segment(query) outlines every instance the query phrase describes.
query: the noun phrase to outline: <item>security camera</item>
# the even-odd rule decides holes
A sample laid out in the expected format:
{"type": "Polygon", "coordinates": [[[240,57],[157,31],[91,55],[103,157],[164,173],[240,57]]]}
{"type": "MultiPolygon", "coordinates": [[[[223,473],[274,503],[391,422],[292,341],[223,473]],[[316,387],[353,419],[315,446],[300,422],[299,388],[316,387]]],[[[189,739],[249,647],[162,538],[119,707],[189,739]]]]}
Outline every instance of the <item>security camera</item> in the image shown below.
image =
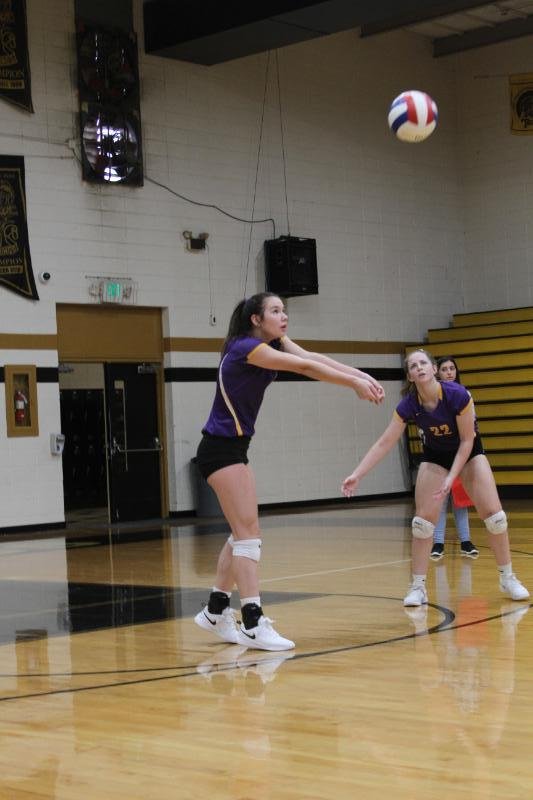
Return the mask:
{"type": "Polygon", "coordinates": [[[47,271],[40,271],[38,275],[39,281],[44,284],[45,284],[49,282],[51,278],[51,274],[47,271]]]}

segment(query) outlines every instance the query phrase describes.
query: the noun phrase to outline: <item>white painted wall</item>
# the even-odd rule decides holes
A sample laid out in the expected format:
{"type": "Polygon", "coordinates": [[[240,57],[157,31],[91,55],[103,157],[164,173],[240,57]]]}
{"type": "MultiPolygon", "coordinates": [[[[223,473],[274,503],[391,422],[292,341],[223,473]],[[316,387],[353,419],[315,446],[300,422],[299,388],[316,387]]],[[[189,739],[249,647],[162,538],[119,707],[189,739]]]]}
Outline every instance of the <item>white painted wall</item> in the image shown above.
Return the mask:
{"type": "Polygon", "coordinates": [[[528,37],[462,54],[457,62],[461,78],[458,95],[460,172],[464,186],[464,199],[466,239],[464,285],[466,307],[478,310],[533,306],[533,156],[531,136],[513,135],[510,131],[511,112],[509,82],[509,75],[533,72],[531,53],[532,38],[528,37]]]}
{"type": "MultiPolygon", "coordinates": [[[[177,197],[173,192],[203,204],[215,205],[240,218],[274,218],[278,235],[290,233],[317,238],[320,295],[288,300],[292,338],[419,341],[430,328],[447,326],[451,313],[532,302],[528,216],[530,208],[528,139],[511,137],[506,127],[509,115],[505,78],[478,80],[477,72],[525,71],[529,39],[454,58],[432,60],[429,41],[402,32],[361,40],[355,30],[286,48],[279,52],[288,201],[286,209],[274,59],[270,65],[261,152],[257,159],[267,60],[266,53],[210,68],[143,54],[141,0],[135,1],[135,24],[139,39],[145,180],[144,187],[93,186],[80,180],[73,4],[70,0],[27,0],[34,115],[3,103],[0,107],[0,152],[25,156],[29,233],[34,272],[49,270],[53,279],[39,288],[41,300],[34,304],[0,287],[0,333],[56,333],[56,303],[89,303],[87,275],[125,275],[136,280],[138,305],[163,307],[165,336],[223,337],[232,307],[241,296],[263,289],[262,243],[273,234],[270,222],[253,226],[177,197]],[[420,145],[399,144],[386,128],[386,113],[391,99],[406,88],[424,88],[438,101],[441,120],[435,136],[420,145]],[[188,254],[181,231],[209,232],[208,252],[188,254]],[[487,280],[490,266],[504,272],[501,280],[487,280]]],[[[376,410],[338,387],[294,382],[270,387],[251,452],[262,503],[338,497],[340,481],[387,423],[398,398],[398,384],[389,385],[386,406],[376,410]]],[[[58,386],[39,385],[40,438],[6,440],[4,398],[0,391],[0,477],[3,526],[62,520],[62,468],[48,453],[48,437],[59,421],[58,386]],[[12,480],[13,464],[24,473],[24,482],[12,480]],[[32,507],[26,502],[28,486],[37,500],[32,507]]],[[[214,393],[211,384],[172,384],[166,387],[171,511],[192,508],[189,466],[214,393]]],[[[396,492],[406,488],[398,455],[393,454],[365,480],[362,493],[396,492]]],[[[0,352],[0,363],[58,364],[56,352],[0,352]]],[[[164,366],[217,366],[216,354],[171,353],[164,366]]],[[[359,366],[400,366],[400,359],[388,355],[345,359],[359,366]]]]}

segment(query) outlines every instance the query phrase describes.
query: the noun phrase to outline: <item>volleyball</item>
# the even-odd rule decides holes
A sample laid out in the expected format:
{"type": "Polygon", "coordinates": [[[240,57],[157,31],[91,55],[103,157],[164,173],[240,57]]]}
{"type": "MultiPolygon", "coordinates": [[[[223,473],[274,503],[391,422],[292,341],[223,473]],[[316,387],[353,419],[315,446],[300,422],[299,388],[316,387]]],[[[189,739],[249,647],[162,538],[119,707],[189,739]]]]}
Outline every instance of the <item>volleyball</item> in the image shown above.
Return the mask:
{"type": "Polygon", "coordinates": [[[388,113],[388,123],[391,130],[401,142],[416,143],[423,141],[431,135],[436,127],[438,119],[438,112],[437,105],[429,95],[422,91],[410,90],[402,93],[393,100],[388,113]]]}

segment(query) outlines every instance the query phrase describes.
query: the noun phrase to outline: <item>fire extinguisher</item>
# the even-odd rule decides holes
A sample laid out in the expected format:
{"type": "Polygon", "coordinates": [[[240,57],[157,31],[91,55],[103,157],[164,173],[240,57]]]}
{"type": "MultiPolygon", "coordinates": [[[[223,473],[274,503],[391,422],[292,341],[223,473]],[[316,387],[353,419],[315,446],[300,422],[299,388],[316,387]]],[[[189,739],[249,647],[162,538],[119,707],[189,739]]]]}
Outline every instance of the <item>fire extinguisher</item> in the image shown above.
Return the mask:
{"type": "Polygon", "coordinates": [[[14,392],[15,415],[15,425],[22,425],[26,424],[26,409],[28,401],[25,395],[18,389],[14,392]]]}

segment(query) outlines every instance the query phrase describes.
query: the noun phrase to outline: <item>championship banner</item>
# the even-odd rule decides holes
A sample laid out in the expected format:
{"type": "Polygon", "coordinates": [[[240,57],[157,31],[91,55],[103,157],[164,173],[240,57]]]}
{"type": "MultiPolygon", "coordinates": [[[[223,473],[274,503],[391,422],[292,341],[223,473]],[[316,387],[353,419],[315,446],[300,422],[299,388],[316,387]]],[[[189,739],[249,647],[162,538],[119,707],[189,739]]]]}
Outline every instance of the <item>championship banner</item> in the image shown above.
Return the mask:
{"type": "Polygon", "coordinates": [[[0,0],[0,97],[28,111],[33,112],[28,47],[25,0],[0,0]]]}
{"type": "Polygon", "coordinates": [[[25,180],[24,159],[18,156],[0,156],[0,284],[25,297],[35,300],[39,299],[32,270],[26,216],[25,180]]]}
{"type": "Polygon", "coordinates": [[[511,132],[514,134],[529,135],[533,134],[533,73],[514,74],[509,77],[511,112],[511,132]]]}

